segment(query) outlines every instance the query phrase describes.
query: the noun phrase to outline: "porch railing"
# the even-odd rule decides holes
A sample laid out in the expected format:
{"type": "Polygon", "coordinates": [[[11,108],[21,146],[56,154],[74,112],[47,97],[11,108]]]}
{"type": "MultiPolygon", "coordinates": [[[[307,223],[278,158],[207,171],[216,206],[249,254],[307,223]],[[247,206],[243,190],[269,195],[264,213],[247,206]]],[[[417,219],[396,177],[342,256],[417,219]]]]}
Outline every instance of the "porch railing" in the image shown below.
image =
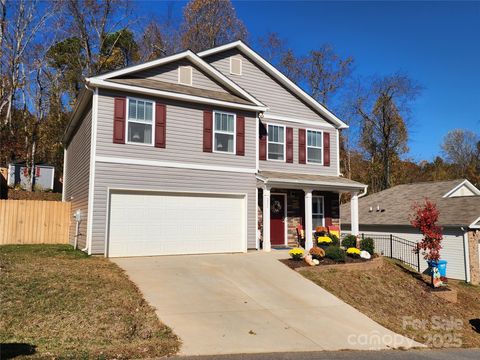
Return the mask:
{"type": "Polygon", "coordinates": [[[375,251],[380,254],[387,257],[398,260],[415,269],[420,273],[420,254],[417,250],[417,245],[415,242],[404,239],[391,234],[384,234],[362,233],[360,235],[362,239],[371,238],[374,240],[375,247],[375,251]]]}

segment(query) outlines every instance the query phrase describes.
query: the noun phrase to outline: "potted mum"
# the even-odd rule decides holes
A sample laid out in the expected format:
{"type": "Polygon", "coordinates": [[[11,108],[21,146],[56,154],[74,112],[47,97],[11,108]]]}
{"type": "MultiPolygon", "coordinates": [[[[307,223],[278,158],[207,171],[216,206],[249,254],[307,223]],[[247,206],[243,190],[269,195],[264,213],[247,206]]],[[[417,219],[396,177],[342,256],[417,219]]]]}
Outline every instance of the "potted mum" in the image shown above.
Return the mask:
{"type": "Polygon", "coordinates": [[[294,248],[289,251],[289,254],[292,259],[293,260],[298,261],[302,259],[304,254],[304,250],[300,248],[294,248]]]}
{"type": "Polygon", "coordinates": [[[412,226],[420,231],[423,236],[422,240],[417,244],[417,251],[422,251],[422,253],[429,266],[432,277],[432,286],[437,287],[441,286],[443,282],[438,279],[439,275],[444,278],[446,277],[446,266],[447,262],[444,260],[440,260],[441,241],[443,237],[441,227],[437,225],[439,214],[436,204],[426,199],[422,206],[415,204],[413,207],[414,213],[411,220],[412,226]]]}

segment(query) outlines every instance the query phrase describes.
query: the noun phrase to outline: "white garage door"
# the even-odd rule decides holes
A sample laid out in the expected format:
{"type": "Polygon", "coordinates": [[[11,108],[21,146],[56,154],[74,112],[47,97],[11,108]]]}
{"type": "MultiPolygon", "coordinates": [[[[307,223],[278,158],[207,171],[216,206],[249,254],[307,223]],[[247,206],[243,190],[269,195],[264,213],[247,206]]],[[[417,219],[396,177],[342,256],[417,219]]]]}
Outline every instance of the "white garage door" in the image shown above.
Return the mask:
{"type": "Polygon", "coordinates": [[[246,237],[245,200],[244,196],[233,196],[159,193],[112,193],[110,200],[110,222],[108,252],[109,257],[138,256],[235,252],[241,252],[246,251],[246,237]]]}

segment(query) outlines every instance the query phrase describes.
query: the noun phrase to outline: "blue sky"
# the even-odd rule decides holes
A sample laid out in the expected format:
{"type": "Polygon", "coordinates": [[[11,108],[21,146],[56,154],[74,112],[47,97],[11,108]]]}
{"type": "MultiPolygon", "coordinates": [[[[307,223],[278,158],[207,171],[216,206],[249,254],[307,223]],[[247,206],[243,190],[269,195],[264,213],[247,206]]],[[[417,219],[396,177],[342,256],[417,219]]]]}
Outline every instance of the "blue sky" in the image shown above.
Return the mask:
{"type": "MultiPolygon", "coordinates": [[[[480,132],[480,2],[404,2],[384,1],[378,2],[347,2],[233,1],[238,16],[247,26],[250,36],[250,43],[255,47],[257,38],[270,31],[279,33],[281,37],[286,38],[295,52],[302,54],[323,43],[331,43],[342,56],[354,56],[356,76],[382,75],[402,71],[420,83],[425,88],[413,107],[408,157],[418,161],[423,159],[430,160],[440,152],[440,145],[445,134],[456,127],[480,132]]],[[[143,3],[159,17],[164,16],[168,3],[143,3]]],[[[176,15],[180,15],[185,2],[175,2],[173,8],[176,15]]]]}

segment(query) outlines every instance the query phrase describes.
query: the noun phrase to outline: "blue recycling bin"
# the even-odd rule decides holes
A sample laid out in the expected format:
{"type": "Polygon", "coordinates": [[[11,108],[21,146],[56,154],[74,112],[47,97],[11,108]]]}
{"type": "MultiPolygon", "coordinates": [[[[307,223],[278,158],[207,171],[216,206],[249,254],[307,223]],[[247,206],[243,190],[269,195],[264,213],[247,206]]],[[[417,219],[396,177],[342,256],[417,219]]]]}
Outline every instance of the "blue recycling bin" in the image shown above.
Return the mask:
{"type": "Polygon", "coordinates": [[[437,261],[428,261],[428,263],[431,268],[436,267],[437,267],[441,277],[446,277],[447,260],[439,260],[437,261]]]}

